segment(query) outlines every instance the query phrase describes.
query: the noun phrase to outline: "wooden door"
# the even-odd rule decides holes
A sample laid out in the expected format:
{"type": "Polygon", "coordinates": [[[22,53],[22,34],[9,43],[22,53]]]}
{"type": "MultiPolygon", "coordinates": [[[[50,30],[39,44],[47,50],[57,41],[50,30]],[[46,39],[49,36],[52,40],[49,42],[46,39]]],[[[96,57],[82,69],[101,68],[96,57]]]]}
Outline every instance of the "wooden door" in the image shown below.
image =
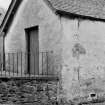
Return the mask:
{"type": "Polygon", "coordinates": [[[39,69],[39,42],[38,31],[38,27],[36,27],[38,26],[27,29],[27,34],[28,32],[27,36],[28,35],[27,39],[27,43],[28,55],[28,73],[36,75],[38,75],[39,69]]]}

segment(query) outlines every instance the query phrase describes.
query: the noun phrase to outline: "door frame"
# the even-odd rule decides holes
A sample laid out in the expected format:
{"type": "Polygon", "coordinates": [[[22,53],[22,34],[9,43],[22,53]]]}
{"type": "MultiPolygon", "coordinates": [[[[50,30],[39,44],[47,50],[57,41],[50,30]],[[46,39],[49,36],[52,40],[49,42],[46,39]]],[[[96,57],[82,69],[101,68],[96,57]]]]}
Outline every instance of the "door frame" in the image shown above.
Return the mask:
{"type": "Polygon", "coordinates": [[[39,30],[39,27],[37,26],[33,26],[31,27],[25,28],[25,32],[26,44],[26,57],[27,55],[26,60],[26,73],[30,74],[30,56],[29,58],[30,54],[30,40],[29,33],[30,31],[35,29],[39,30]]]}

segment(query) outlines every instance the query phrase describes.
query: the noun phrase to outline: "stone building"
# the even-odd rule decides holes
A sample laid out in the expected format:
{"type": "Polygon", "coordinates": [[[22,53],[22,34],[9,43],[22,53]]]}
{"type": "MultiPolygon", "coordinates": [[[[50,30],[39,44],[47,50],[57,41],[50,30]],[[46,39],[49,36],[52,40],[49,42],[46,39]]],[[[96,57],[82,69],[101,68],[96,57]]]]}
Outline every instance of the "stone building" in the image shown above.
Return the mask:
{"type": "MultiPolygon", "coordinates": [[[[36,48],[38,52],[54,52],[48,56],[50,60],[49,61],[51,67],[48,70],[52,73],[56,74],[60,76],[60,80],[62,80],[63,95],[69,100],[79,96],[84,96],[87,94],[93,93],[100,94],[104,94],[105,88],[105,60],[104,55],[105,57],[105,39],[104,41],[105,35],[105,0],[13,0],[7,13],[2,24],[2,32],[4,32],[5,44],[5,53],[15,53],[20,52],[24,53],[28,52],[32,53],[36,51],[36,48]]],[[[40,74],[42,73],[41,69],[42,65],[41,60],[41,56],[36,54],[35,57],[36,61],[33,64],[33,56],[27,58],[30,58],[25,60],[25,56],[22,56],[23,61],[22,64],[22,72],[29,72],[33,75],[33,70],[39,70],[40,74]],[[35,66],[37,68],[34,68],[34,64],[35,66]]],[[[6,66],[10,66],[10,63],[8,63],[8,56],[5,56],[6,66]]],[[[20,67],[21,63],[19,63],[19,68],[20,67]]],[[[17,67],[15,64],[14,69],[17,67]]],[[[37,71],[34,72],[37,74],[37,71]]],[[[16,58],[14,62],[18,60],[16,60],[16,58]]]]}

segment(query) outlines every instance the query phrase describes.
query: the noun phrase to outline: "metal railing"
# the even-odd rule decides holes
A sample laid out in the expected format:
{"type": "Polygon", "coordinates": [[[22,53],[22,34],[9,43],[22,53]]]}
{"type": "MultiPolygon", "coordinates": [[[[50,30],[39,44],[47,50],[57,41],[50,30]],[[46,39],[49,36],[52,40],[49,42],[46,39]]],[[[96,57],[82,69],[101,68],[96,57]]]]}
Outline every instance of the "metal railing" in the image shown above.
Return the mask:
{"type": "Polygon", "coordinates": [[[54,66],[54,60],[53,53],[51,52],[42,52],[28,53],[20,52],[16,52],[14,53],[10,53],[0,54],[0,77],[53,77],[58,75],[55,73],[54,66]]]}

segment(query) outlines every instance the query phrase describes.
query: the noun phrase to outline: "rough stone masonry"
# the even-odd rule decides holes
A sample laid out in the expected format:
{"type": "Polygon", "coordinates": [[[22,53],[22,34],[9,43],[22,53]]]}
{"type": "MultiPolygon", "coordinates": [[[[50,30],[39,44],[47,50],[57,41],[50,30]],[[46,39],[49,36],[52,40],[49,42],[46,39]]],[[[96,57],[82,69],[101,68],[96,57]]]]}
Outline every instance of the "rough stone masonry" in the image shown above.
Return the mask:
{"type": "Polygon", "coordinates": [[[3,105],[56,105],[57,103],[57,83],[56,81],[54,82],[50,81],[48,82],[46,81],[42,82],[44,81],[28,80],[8,80],[4,81],[4,80],[2,81],[1,79],[0,84],[0,104],[3,105]]]}

